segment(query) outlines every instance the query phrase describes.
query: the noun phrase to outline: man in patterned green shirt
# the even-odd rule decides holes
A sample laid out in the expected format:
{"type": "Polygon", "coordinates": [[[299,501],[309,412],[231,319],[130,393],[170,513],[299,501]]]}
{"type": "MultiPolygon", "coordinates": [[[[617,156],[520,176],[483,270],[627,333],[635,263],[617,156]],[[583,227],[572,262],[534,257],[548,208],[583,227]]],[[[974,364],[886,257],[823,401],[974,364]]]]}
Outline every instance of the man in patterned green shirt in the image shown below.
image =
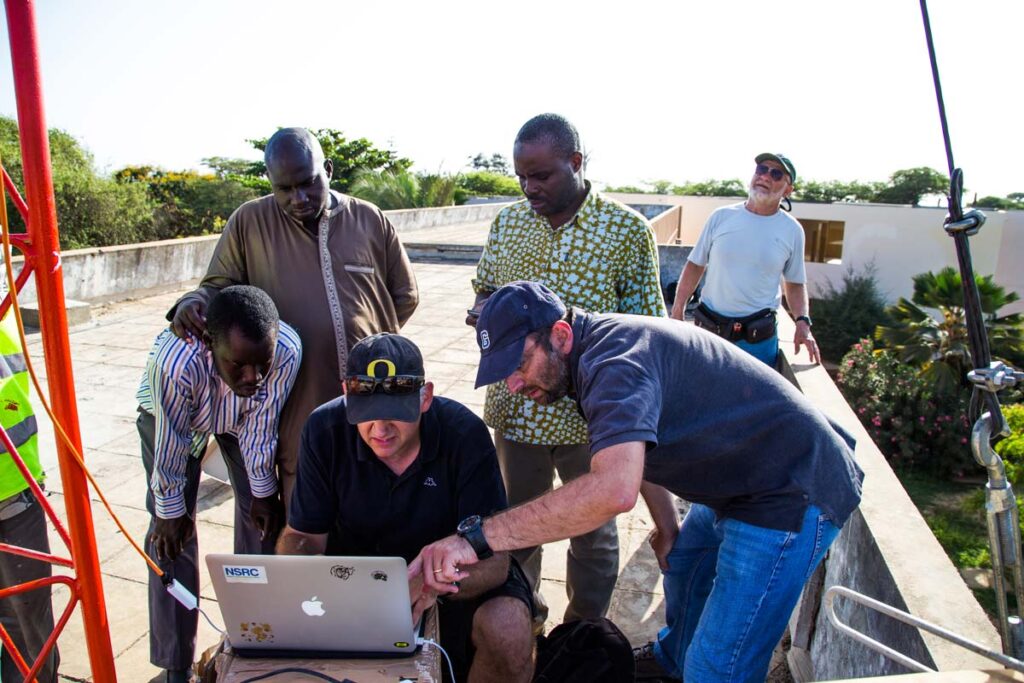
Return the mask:
{"type": "MultiPolygon", "coordinates": [[[[515,170],[526,198],[502,210],[494,221],[472,285],[477,295],[474,310],[478,312],[489,295],[505,284],[518,280],[534,280],[550,287],[566,304],[597,313],[615,312],[661,316],[667,315],[659,281],[658,255],[652,228],[639,213],[593,190],[584,177],[584,157],[576,128],[560,115],[543,114],[530,119],[517,134],[513,154],[515,170]]],[[[488,386],[484,419],[494,429],[496,447],[511,506],[551,490],[555,472],[564,483],[589,471],[590,463],[586,423],[567,397],[552,405],[541,405],[525,397],[511,394],[503,382],[488,386]]],[[[593,532],[571,539],[566,573],[569,602],[563,620],[602,617],[607,611],[618,572],[618,543],[614,519],[593,532]]],[[[541,547],[513,552],[533,585],[538,612],[538,631],[546,620],[547,608],[539,593],[541,547]]],[[[474,326],[475,318],[471,313],[466,322],[474,326]]]]}

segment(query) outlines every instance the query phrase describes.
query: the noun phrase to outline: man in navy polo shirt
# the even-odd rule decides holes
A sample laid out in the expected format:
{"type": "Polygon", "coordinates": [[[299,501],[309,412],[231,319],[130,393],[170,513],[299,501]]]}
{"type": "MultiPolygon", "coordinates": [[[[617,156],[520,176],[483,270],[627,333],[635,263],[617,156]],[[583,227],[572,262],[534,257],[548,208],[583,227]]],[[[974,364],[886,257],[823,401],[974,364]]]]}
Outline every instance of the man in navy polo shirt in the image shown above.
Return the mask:
{"type": "Polygon", "coordinates": [[[504,380],[511,391],[545,404],[567,395],[576,400],[587,420],[592,460],[591,472],[545,495],[476,524],[475,538],[455,534],[426,547],[409,568],[440,592],[482,554],[550,542],[584,532],[635,506],[638,493],[644,496],[656,528],[650,540],[664,574],[667,624],[655,642],[635,651],[638,678],[680,677],[689,683],[764,680],[771,657],[804,584],[859,501],[863,474],[853,459],[853,440],[771,368],[710,332],[672,320],[618,314],[596,315],[565,307],[543,284],[519,281],[497,290],[483,309],[476,330],[482,357],[476,385],[504,380]],[[694,503],[680,527],[671,492],[694,503]]]}
{"type": "MultiPolygon", "coordinates": [[[[278,542],[278,554],[317,554],[416,557],[422,547],[462,526],[471,531],[478,526],[480,517],[506,508],[507,502],[493,443],[483,421],[456,401],[433,396],[433,383],[425,381],[422,357],[416,345],[402,336],[384,333],[365,338],[353,346],[348,357],[344,396],[315,409],[303,430],[296,481],[286,527],[278,542]]],[[[518,565],[504,552],[487,556],[469,572],[458,573],[458,592],[439,602],[441,642],[453,660],[457,681],[530,681],[533,669],[532,604],[530,587],[518,565]]],[[[439,592],[412,581],[414,622],[435,601],[439,592]]]]}

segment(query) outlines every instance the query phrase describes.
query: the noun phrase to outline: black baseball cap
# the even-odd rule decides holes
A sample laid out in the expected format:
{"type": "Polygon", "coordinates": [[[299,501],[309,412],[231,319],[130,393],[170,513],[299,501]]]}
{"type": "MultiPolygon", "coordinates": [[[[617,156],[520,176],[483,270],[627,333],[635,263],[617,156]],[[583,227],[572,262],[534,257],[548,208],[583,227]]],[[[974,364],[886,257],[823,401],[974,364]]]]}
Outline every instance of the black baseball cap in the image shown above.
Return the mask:
{"type": "Polygon", "coordinates": [[[481,360],[475,384],[476,388],[506,379],[518,368],[521,362],[526,338],[531,332],[550,326],[564,316],[567,309],[554,293],[542,284],[529,281],[516,281],[500,288],[487,299],[476,325],[477,341],[481,351],[481,360]]]}
{"type": "MultiPolygon", "coordinates": [[[[346,370],[346,379],[359,376],[381,379],[398,376],[412,376],[423,378],[424,369],[422,356],[417,346],[407,338],[397,334],[381,333],[361,339],[349,352],[346,370]]],[[[395,420],[414,423],[420,416],[420,394],[419,390],[403,395],[389,395],[378,389],[369,395],[346,393],[347,421],[352,424],[376,420],[395,420]]]]}
{"type": "Polygon", "coordinates": [[[794,184],[797,180],[797,176],[793,162],[789,158],[782,154],[772,153],[761,153],[755,157],[755,163],[760,164],[767,160],[771,160],[781,165],[786,172],[790,177],[790,184],[794,184]]]}

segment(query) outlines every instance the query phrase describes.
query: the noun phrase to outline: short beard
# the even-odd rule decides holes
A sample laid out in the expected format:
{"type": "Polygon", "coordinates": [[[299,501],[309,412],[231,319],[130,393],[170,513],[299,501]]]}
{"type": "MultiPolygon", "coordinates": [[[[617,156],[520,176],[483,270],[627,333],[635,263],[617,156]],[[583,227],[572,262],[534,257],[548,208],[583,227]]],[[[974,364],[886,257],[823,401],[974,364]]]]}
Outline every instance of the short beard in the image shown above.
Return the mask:
{"type": "Polygon", "coordinates": [[[569,364],[567,358],[563,356],[556,350],[552,348],[546,350],[545,356],[548,364],[545,369],[543,380],[545,386],[541,387],[544,393],[536,402],[545,405],[553,404],[569,394],[569,364]]]}

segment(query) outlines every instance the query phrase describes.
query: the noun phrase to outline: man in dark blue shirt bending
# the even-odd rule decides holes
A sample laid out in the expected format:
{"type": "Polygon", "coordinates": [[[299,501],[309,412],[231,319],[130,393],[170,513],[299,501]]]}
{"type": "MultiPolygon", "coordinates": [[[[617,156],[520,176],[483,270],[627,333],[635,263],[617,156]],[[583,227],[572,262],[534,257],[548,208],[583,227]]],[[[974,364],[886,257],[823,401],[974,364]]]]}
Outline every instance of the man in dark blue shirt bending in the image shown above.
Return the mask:
{"type": "Polygon", "coordinates": [[[638,678],[684,678],[688,683],[764,680],[771,654],[806,581],[859,501],[863,474],[853,460],[853,440],[778,374],[748,354],[707,331],[672,320],[626,315],[595,315],[567,309],[546,287],[532,282],[514,282],[496,291],[483,309],[476,330],[482,357],[476,385],[504,380],[510,390],[545,404],[567,395],[576,400],[587,421],[592,462],[590,473],[516,508],[488,517],[472,533],[450,536],[426,547],[409,569],[439,591],[458,590],[447,584],[486,553],[538,545],[583,533],[632,508],[642,493],[657,527],[650,540],[664,574],[667,625],[654,643],[635,651],[638,678]],[[681,527],[670,492],[693,503],[681,527]]]}
{"type": "MultiPolygon", "coordinates": [[[[278,543],[278,554],[314,554],[416,557],[422,547],[465,523],[468,529],[483,516],[505,509],[507,502],[493,443],[483,421],[457,402],[433,395],[433,383],[425,381],[422,356],[412,341],[395,334],[378,334],[359,341],[349,353],[344,396],[315,409],[303,429],[296,481],[286,526],[278,543]]],[[[504,551],[484,558],[474,569],[450,580],[459,582],[460,591],[439,601],[441,643],[451,655],[458,681],[530,681],[533,673],[532,603],[531,589],[518,565],[504,551]]],[[[434,602],[439,592],[412,580],[414,622],[434,602]]]]}

